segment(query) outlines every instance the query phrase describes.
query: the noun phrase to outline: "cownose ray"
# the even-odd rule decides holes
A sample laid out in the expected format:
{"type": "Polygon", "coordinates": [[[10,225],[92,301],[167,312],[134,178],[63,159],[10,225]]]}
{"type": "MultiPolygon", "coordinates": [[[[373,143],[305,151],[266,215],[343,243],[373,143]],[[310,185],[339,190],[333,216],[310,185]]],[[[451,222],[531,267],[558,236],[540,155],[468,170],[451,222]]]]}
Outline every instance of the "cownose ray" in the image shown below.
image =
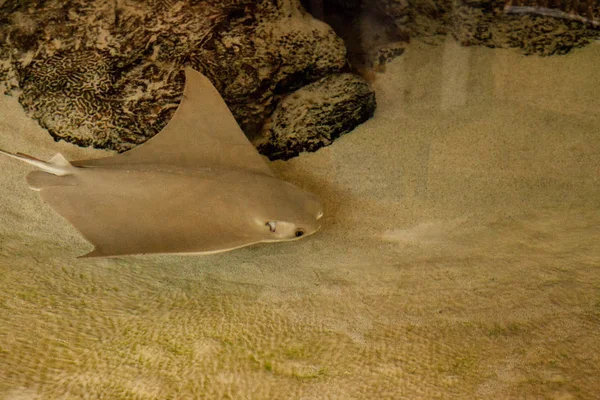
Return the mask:
{"type": "Polygon", "coordinates": [[[323,205],[316,196],[276,177],[240,128],[219,93],[205,76],[190,68],[185,68],[186,81],[182,99],[173,117],[163,130],[143,144],[121,154],[104,158],[69,162],[59,153],[46,162],[21,153],[0,152],[33,165],[40,169],[27,174],[27,181],[30,188],[39,192],[43,200],[68,221],[95,247],[92,252],[80,257],[109,257],[142,254],[206,254],[223,252],[258,243],[294,240],[312,234],[320,228],[318,220],[323,214],[323,205]]]}

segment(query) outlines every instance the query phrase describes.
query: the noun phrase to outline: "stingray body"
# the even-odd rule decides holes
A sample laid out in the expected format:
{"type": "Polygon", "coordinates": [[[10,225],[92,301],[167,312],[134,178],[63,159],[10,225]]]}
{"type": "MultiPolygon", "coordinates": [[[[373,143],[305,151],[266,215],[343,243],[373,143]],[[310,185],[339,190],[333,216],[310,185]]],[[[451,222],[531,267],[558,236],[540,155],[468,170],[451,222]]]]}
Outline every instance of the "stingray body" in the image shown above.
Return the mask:
{"type": "Polygon", "coordinates": [[[240,129],[220,95],[204,75],[188,68],[183,98],[173,118],[161,132],[141,146],[114,157],[70,162],[59,154],[47,162],[22,154],[2,153],[40,168],[26,176],[29,186],[40,193],[42,199],[80,231],[84,237],[94,245],[94,250],[82,257],[107,257],[140,254],[204,254],[222,252],[262,242],[293,240],[312,234],[320,228],[318,220],[323,214],[322,204],[316,196],[274,176],[264,161],[240,129]]]}

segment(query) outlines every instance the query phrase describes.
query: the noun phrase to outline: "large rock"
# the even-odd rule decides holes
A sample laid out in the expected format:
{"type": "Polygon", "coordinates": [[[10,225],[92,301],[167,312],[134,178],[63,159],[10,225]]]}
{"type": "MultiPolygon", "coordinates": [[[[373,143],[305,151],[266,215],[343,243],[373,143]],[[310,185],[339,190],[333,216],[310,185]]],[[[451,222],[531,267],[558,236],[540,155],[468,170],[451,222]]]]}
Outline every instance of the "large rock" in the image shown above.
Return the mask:
{"type": "Polygon", "coordinates": [[[186,1],[98,0],[7,0],[0,3],[0,77],[9,91],[21,88],[20,102],[31,115],[55,137],[79,144],[123,151],[142,143],[161,130],[171,117],[180,99],[184,81],[181,67],[188,65],[206,74],[221,93],[244,131],[253,140],[260,133],[263,122],[274,110],[281,95],[340,70],[345,64],[345,45],[329,26],[306,13],[296,0],[190,0],[186,1]]]}
{"type": "Polygon", "coordinates": [[[595,0],[584,0],[576,2],[567,2],[551,0],[470,0],[454,7],[451,18],[451,32],[462,45],[483,45],[489,47],[512,48],[520,48],[524,54],[535,54],[545,56],[568,53],[574,48],[581,47],[596,39],[598,35],[598,22],[596,18],[600,13],[600,8],[595,0]]]}
{"type": "Polygon", "coordinates": [[[303,4],[312,15],[323,20],[333,27],[338,35],[344,39],[348,52],[348,59],[351,67],[355,70],[376,69],[404,52],[405,47],[409,40],[410,33],[405,24],[410,20],[409,13],[411,9],[405,4],[398,2],[394,4],[377,0],[370,1],[352,0],[302,0],[303,4]]]}
{"type": "Polygon", "coordinates": [[[358,67],[377,68],[402,53],[403,48],[412,37],[433,44],[441,42],[448,33],[464,45],[480,45],[489,47],[520,48],[524,54],[550,55],[567,53],[574,48],[584,46],[597,38],[600,25],[600,4],[595,0],[569,1],[565,0],[381,0],[301,0],[311,12],[333,26],[336,31],[347,43],[350,61],[358,67]]]}
{"type": "Polygon", "coordinates": [[[376,107],[375,95],[368,83],[358,76],[348,73],[330,75],[299,89],[282,100],[269,120],[264,126],[262,138],[256,144],[261,153],[269,155],[269,159],[288,159],[306,151],[315,151],[320,148],[329,145],[337,138],[372,117],[376,107]]]}

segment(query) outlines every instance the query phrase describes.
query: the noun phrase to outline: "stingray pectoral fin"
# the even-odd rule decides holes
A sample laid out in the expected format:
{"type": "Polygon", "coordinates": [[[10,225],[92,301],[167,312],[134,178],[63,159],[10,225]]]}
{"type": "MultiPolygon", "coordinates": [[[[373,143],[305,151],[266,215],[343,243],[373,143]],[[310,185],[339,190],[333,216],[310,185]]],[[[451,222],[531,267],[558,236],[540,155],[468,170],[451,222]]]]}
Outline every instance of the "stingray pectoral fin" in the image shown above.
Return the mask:
{"type": "Polygon", "coordinates": [[[37,191],[47,188],[59,186],[73,186],[77,185],[77,178],[72,175],[59,176],[49,173],[41,171],[32,171],[27,175],[26,180],[30,188],[37,191]]]}
{"type": "Polygon", "coordinates": [[[73,161],[73,166],[92,167],[151,164],[175,165],[180,167],[207,168],[238,168],[269,176],[273,175],[265,161],[242,131],[223,99],[207,77],[191,68],[185,68],[186,81],[184,91],[180,104],[172,118],[162,131],[141,145],[116,156],[98,159],[73,161]]]}
{"type": "Polygon", "coordinates": [[[88,253],[81,256],[76,257],[80,259],[87,258],[94,258],[107,257],[107,256],[106,252],[102,251],[102,249],[95,247],[92,251],[88,253]]]}

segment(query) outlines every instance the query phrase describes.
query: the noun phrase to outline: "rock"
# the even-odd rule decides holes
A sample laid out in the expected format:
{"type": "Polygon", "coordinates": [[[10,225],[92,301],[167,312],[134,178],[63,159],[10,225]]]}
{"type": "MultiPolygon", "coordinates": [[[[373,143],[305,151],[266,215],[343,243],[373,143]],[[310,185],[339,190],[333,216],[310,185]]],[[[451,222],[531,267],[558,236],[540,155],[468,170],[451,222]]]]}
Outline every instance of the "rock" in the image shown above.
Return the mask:
{"type": "Polygon", "coordinates": [[[376,105],[375,93],[366,81],[356,75],[348,73],[330,75],[299,89],[282,100],[269,120],[263,128],[263,139],[256,144],[260,152],[268,155],[271,160],[280,159],[289,159],[305,151],[315,151],[320,148],[329,145],[339,136],[352,130],[358,125],[369,119],[373,115],[376,105]]]}
{"type": "Polygon", "coordinates": [[[385,3],[391,7],[382,10],[383,1],[377,0],[368,2],[357,0],[302,0],[303,4],[312,15],[321,19],[333,27],[336,32],[344,41],[348,50],[348,58],[350,65],[354,70],[375,69],[401,54],[409,40],[409,34],[402,23],[407,16],[403,13],[409,8],[398,2],[391,8],[392,2],[385,3]]]}
{"type": "Polygon", "coordinates": [[[370,1],[352,0],[303,0],[304,5],[314,14],[322,16],[347,43],[350,62],[358,67],[377,68],[402,53],[402,49],[412,37],[436,45],[444,40],[445,35],[450,34],[465,46],[474,45],[505,48],[519,48],[526,54],[550,55],[567,53],[574,48],[583,46],[596,39],[600,26],[600,4],[595,0],[568,1],[556,0],[470,0],[457,2],[450,0],[374,0],[370,1]]]}
{"type": "Polygon", "coordinates": [[[585,0],[580,3],[584,17],[589,12],[589,18],[576,18],[578,9],[561,10],[561,2],[550,0],[538,0],[534,1],[522,0],[515,1],[483,0],[472,0],[453,8],[451,19],[452,23],[451,33],[463,45],[483,45],[488,47],[505,48],[520,48],[524,54],[535,54],[545,56],[567,53],[574,48],[581,47],[595,40],[598,35],[598,25],[595,21],[594,16],[600,14],[600,9],[596,4],[595,11],[591,0],[585,0]],[[529,12],[522,8],[510,8],[515,6],[520,7],[529,3],[536,7],[529,7],[529,12]]]}
{"type": "Polygon", "coordinates": [[[125,151],[145,141],[161,130],[170,119],[180,99],[184,82],[183,67],[188,65],[204,73],[217,87],[246,134],[253,140],[260,133],[263,122],[273,111],[279,96],[339,70],[345,65],[345,45],[329,26],[306,13],[296,0],[189,0],[185,1],[165,0],[99,0],[92,2],[84,0],[6,0],[0,3],[0,78],[9,92],[18,87],[21,91],[19,99],[25,110],[55,137],[81,145],[125,151]]]}

